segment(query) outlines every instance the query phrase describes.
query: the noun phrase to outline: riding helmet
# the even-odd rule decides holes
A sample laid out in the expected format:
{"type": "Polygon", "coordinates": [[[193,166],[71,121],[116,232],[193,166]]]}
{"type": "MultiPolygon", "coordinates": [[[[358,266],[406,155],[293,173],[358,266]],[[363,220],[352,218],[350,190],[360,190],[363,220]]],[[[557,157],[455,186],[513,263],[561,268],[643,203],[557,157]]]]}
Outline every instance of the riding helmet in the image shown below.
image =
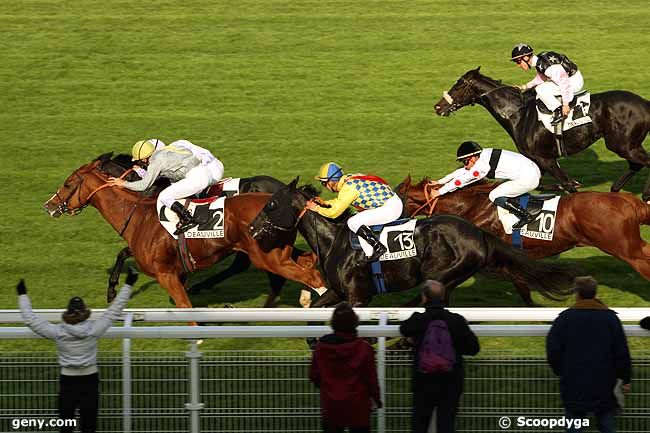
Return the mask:
{"type": "Polygon", "coordinates": [[[156,143],[151,140],[144,140],[136,142],[133,146],[132,151],[132,161],[139,161],[146,158],[150,157],[156,149],[156,143]]]}
{"type": "Polygon", "coordinates": [[[529,56],[533,54],[533,50],[531,46],[527,44],[523,43],[518,43],[513,49],[511,55],[511,60],[515,61],[516,60],[524,56],[529,56]]]}
{"type": "Polygon", "coordinates": [[[319,170],[318,175],[314,178],[322,182],[335,181],[339,181],[343,175],[343,171],[341,167],[337,163],[333,162],[329,162],[322,165],[319,170]]]}
{"type": "Polygon", "coordinates": [[[464,141],[459,147],[457,151],[457,160],[461,160],[474,155],[478,154],[482,152],[481,146],[477,143],[473,141],[464,141]]]}

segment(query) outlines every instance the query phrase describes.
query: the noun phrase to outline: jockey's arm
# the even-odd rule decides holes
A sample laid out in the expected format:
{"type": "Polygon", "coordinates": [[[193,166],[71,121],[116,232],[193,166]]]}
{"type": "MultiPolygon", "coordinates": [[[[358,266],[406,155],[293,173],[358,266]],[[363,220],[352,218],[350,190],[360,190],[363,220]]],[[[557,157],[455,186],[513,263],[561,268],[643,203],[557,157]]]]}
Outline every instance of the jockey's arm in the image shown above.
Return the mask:
{"type": "Polygon", "coordinates": [[[559,87],[563,105],[568,105],[573,98],[573,93],[571,85],[568,74],[561,65],[556,64],[549,67],[544,73],[559,87]]]}
{"type": "Polygon", "coordinates": [[[456,178],[458,176],[462,175],[466,170],[462,167],[461,167],[442,178],[438,180],[437,181],[438,184],[445,184],[456,178]]]}
{"type": "Polygon", "coordinates": [[[539,73],[537,73],[535,77],[532,80],[525,84],[525,88],[528,89],[533,88],[542,83],[546,81],[543,75],[539,73]]]}
{"type": "Polygon", "coordinates": [[[344,184],[339,192],[337,197],[331,200],[325,201],[323,204],[331,207],[325,207],[319,206],[316,211],[321,215],[330,218],[335,218],[341,215],[354,201],[358,197],[359,193],[354,187],[344,184]]]}
{"type": "Polygon", "coordinates": [[[451,180],[445,183],[438,191],[439,196],[463,187],[486,177],[490,169],[489,160],[482,156],[479,159],[469,171],[462,168],[451,174],[457,173],[457,175],[451,180]]]}
{"type": "Polygon", "coordinates": [[[137,181],[129,182],[124,182],[122,186],[125,188],[135,191],[144,191],[150,187],[156,180],[158,178],[162,168],[161,159],[154,159],[149,165],[143,178],[137,181]]]}

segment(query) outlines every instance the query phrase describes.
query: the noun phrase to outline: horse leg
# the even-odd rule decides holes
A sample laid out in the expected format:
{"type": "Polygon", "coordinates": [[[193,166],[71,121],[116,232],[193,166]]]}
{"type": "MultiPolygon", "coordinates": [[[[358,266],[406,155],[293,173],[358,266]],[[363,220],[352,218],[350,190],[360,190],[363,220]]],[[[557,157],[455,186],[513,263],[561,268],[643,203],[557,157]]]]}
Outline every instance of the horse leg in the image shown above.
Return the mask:
{"type": "Polygon", "coordinates": [[[114,265],[110,275],[109,280],[107,291],[107,303],[111,303],[114,299],[117,293],[115,288],[119,282],[119,277],[121,273],[125,260],[133,254],[128,247],[124,247],[118,254],[114,265]]]}
{"type": "Polygon", "coordinates": [[[270,273],[272,272],[267,272],[267,277],[268,277],[271,289],[269,295],[268,295],[264,305],[265,308],[274,306],[276,300],[286,280],[285,278],[276,274],[270,273]]]}
{"type": "Polygon", "coordinates": [[[523,282],[512,280],[513,283],[519,294],[524,302],[527,306],[532,307],[538,306],[532,299],[530,288],[523,282]]]}
{"type": "Polygon", "coordinates": [[[226,269],[189,288],[188,293],[193,294],[197,294],[201,291],[206,289],[209,290],[213,289],[219,283],[233,276],[245,271],[250,267],[251,261],[246,253],[239,251],[235,254],[235,258],[229,267],[226,269]]]}
{"type": "Polygon", "coordinates": [[[610,190],[612,192],[617,192],[636,174],[644,167],[640,164],[635,163],[628,160],[629,169],[618,179],[614,182],[610,190]]]}
{"type": "MultiPolygon", "coordinates": [[[[179,275],[174,273],[163,273],[155,275],[155,277],[162,288],[164,288],[174,301],[177,308],[193,308],[188,296],[183,283],[179,275]]],[[[190,325],[196,326],[197,322],[190,322],[190,325]]]]}
{"type": "Polygon", "coordinates": [[[329,307],[342,301],[339,297],[334,290],[328,290],[311,305],[311,308],[329,307]]]}
{"type": "Polygon", "coordinates": [[[576,186],[578,183],[574,180],[569,177],[560,166],[556,159],[549,159],[535,158],[534,161],[539,166],[541,171],[547,171],[560,182],[559,188],[567,192],[577,192],[576,186]]]}

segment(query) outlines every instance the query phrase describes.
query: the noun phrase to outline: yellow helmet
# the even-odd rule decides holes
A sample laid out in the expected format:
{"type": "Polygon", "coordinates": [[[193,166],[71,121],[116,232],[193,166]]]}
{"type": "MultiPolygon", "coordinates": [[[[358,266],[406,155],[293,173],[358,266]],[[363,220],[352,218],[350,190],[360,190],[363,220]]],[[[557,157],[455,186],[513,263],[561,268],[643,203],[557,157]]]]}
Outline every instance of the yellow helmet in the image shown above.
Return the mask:
{"type": "Polygon", "coordinates": [[[323,182],[332,181],[336,181],[340,180],[343,175],[343,170],[337,163],[329,162],[322,165],[319,170],[318,175],[314,178],[323,182]]]}
{"type": "Polygon", "coordinates": [[[149,157],[153,154],[156,149],[156,145],[149,140],[144,140],[136,142],[133,146],[132,151],[132,161],[138,161],[149,157]]]}

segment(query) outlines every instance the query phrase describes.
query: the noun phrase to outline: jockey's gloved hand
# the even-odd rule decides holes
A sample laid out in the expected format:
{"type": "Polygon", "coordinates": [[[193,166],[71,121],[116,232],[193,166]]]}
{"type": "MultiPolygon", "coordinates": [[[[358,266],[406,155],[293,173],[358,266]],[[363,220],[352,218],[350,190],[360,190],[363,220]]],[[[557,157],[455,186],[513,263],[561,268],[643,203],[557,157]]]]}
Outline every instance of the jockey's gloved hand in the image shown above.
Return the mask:
{"type": "Polygon", "coordinates": [[[133,286],[136,282],[138,278],[139,274],[137,270],[132,266],[129,266],[127,270],[126,284],[133,286]]]}
{"type": "Polygon", "coordinates": [[[18,283],[16,287],[16,291],[18,295],[23,295],[27,293],[27,288],[25,284],[24,279],[21,279],[19,283],[18,283]]]}

